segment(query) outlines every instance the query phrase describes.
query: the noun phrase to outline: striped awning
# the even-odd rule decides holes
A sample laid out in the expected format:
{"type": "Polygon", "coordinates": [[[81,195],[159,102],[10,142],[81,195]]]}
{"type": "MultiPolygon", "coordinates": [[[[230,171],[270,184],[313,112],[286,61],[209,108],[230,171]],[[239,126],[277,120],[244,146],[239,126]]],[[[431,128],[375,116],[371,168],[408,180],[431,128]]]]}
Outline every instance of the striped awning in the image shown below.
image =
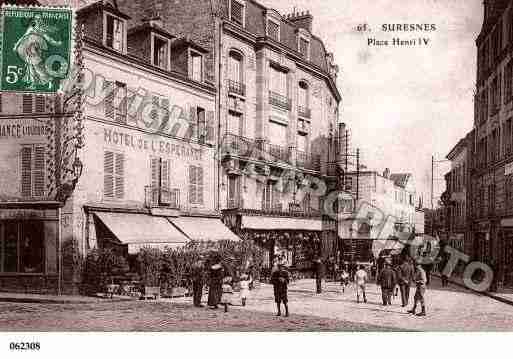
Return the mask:
{"type": "Polygon", "coordinates": [[[227,241],[225,240],[234,241],[240,241],[240,238],[236,235],[218,218],[194,217],[180,217],[176,218],[168,218],[168,220],[184,233],[190,240],[199,241],[227,241]]]}

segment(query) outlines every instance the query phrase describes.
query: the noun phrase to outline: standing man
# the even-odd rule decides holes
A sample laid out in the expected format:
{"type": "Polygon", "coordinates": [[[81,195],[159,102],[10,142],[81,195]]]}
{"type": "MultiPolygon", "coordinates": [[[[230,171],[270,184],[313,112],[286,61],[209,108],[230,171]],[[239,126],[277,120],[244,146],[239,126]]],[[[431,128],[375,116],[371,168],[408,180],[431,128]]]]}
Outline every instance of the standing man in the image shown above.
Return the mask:
{"type": "Polygon", "coordinates": [[[426,273],[418,261],[415,268],[414,280],[416,285],[416,291],[414,297],[414,304],[413,309],[407,312],[419,316],[426,316],[425,306],[425,302],[424,298],[426,290],[426,281],[427,283],[426,273]],[[421,302],[421,312],[417,314],[416,313],[417,302],[421,302]]]}
{"type": "Polygon", "coordinates": [[[203,258],[201,257],[192,265],[192,273],[193,295],[193,303],[195,307],[204,307],[201,303],[203,287],[204,285],[204,267],[203,258]]]}
{"type": "Polygon", "coordinates": [[[273,285],[275,301],[277,305],[277,316],[281,316],[281,303],[283,302],[285,309],[285,316],[287,317],[289,316],[288,301],[288,286],[290,278],[289,272],[285,269],[282,263],[278,263],[278,269],[272,273],[271,278],[271,282],[273,285]]]}
{"type": "Polygon", "coordinates": [[[395,272],[392,268],[390,259],[385,260],[385,265],[383,269],[380,273],[378,277],[378,283],[381,287],[382,294],[383,306],[391,305],[391,298],[396,282],[396,276],[395,272]]]}
{"type": "Polygon", "coordinates": [[[413,279],[414,273],[414,268],[410,261],[406,257],[401,264],[398,269],[398,279],[400,290],[401,295],[402,307],[406,307],[409,303],[410,291],[410,287],[413,279]]]}
{"type": "Polygon", "coordinates": [[[356,284],[357,298],[357,303],[361,302],[360,301],[360,291],[363,295],[364,304],[365,303],[367,303],[366,294],[366,283],[368,278],[364,265],[360,265],[354,276],[355,284],[356,284]]]}

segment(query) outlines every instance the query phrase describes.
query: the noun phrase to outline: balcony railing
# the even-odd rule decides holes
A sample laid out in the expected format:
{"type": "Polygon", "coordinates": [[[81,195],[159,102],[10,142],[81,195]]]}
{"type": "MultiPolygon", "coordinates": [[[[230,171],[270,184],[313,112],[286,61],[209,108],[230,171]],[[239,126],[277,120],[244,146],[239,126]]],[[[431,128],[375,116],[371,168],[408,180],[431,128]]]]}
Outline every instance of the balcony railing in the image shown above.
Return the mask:
{"type": "Polygon", "coordinates": [[[235,81],[231,80],[228,80],[228,92],[234,94],[241,96],[245,96],[246,92],[246,88],[245,84],[235,81]]]}
{"type": "Polygon", "coordinates": [[[222,143],[223,152],[242,157],[250,158],[254,152],[255,146],[255,141],[245,137],[232,134],[227,134],[223,136],[222,143]]]}
{"type": "Polygon", "coordinates": [[[149,186],[145,186],[145,203],[147,208],[157,208],[164,207],[162,208],[180,209],[180,189],[167,189],[159,187],[149,186]]]}
{"type": "Polygon", "coordinates": [[[272,91],[269,91],[269,103],[274,106],[285,109],[290,111],[292,107],[291,104],[291,99],[287,98],[287,97],[272,91]]]}
{"type": "Polygon", "coordinates": [[[319,155],[309,154],[302,151],[297,150],[296,153],[296,159],[297,167],[299,167],[311,170],[320,171],[320,157],[319,155]]]}
{"type": "Polygon", "coordinates": [[[290,153],[289,149],[278,145],[269,144],[267,147],[270,155],[274,157],[275,159],[286,162],[290,163],[290,153]]]}
{"type": "Polygon", "coordinates": [[[228,201],[227,205],[228,209],[235,209],[242,208],[244,207],[242,198],[229,198],[228,201]]]}
{"type": "Polygon", "coordinates": [[[311,110],[312,109],[301,106],[298,106],[298,116],[303,118],[310,119],[311,117],[311,110]]]}

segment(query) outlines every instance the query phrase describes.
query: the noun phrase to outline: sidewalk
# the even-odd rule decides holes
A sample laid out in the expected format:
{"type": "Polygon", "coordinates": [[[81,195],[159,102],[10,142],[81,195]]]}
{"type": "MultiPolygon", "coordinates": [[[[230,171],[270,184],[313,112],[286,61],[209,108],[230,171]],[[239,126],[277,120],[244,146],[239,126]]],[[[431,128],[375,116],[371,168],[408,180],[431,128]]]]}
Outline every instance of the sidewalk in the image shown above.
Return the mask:
{"type": "MultiPolygon", "coordinates": [[[[499,292],[478,292],[471,289],[466,286],[463,281],[462,277],[451,276],[449,279],[449,283],[453,284],[459,287],[464,288],[471,292],[475,294],[486,296],[490,298],[494,299],[506,304],[513,305],[513,293],[499,292]]],[[[438,278],[442,277],[437,273],[432,273],[432,275],[438,278]]]]}
{"type": "Polygon", "coordinates": [[[61,295],[62,296],[54,295],[33,294],[21,293],[0,292],[0,302],[32,303],[59,304],[88,304],[95,303],[114,302],[135,300],[132,298],[114,296],[112,299],[106,298],[81,296],[61,295]]]}

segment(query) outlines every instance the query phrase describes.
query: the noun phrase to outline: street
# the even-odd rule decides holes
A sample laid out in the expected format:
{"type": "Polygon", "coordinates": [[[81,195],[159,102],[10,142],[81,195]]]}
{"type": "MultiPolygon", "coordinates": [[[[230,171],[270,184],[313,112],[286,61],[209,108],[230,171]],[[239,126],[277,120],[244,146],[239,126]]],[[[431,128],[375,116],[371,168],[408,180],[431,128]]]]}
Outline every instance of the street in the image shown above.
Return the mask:
{"type": "Polygon", "coordinates": [[[241,307],[236,293],[228,313],[224,313],[221,309],[193,308],[190,298],[178,298],[156,302],[146,301],[105,302],[98,304],[42,304],[0,303],[0,331],[7,331],[388,331],[504,331],[513,329],[513,307],[483,296],[477,295],[452,286],[447,289],[441,289],[436,277],[427,293],[428,317],[420,318],[406,313],[406,309],[401,307],[399,297],[395,298],[391,307],[382,307],[379,289],[373,284],[369,285],[367,304],[357,304],[353,287],[348,288],[345,293],[340,293],[340,286],[335,283],[326,283],[322,295],[314,294],[315,284],[313,280],[301,280],[290,285],[289,294],[291,316],[287,318],[275,316],[272,287],[264,284],[260,289],[253,291],[246,307],[241,307]]]}

